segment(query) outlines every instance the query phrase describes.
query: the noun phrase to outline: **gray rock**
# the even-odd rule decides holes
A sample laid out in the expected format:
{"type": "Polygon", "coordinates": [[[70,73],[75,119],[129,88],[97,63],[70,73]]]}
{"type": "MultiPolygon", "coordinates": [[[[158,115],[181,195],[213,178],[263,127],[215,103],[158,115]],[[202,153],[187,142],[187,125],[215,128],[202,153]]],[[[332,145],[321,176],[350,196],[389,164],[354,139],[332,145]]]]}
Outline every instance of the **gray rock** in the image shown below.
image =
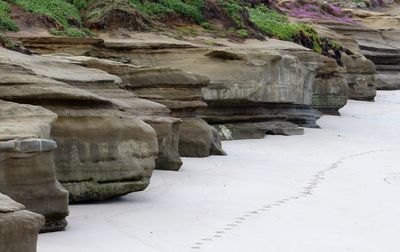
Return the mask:
{"type": "Polygon", "coordinates": [[[343,107],[347,102],[348,95],[347,88],[347,83],[343,74],[344,70],[338,66],[334,59],[305,51],[299,51],[293,53],[298,56],[302,63],[310,69],[310,71],[315,71],[315,76],[311,79],[312,83],[312,107],[326,114],[339,114],[339,109],[343,107]]]}
{"type": "Polygon", "coordinates": [[[348,97],[351,99],[360,100],[373,101],[376,95],[375,79],[375,75],[376,69],[374,63],[362,56],[358,55],[354,55],[350,56],[345,55],[341,58],[346,69],[346,79],[348,87],[348,97]]]}
{"type": "Polygon", "coordinates": [[[227,155],[222,149],[220,136],[217,130],[206,123],[203,119],[199,118],[183,118],[180,128],[181,133],[180,135],[179,148],[179,152],[181,156],[186,157],[206,157],[210,155],[227,155]]]}
{"type": "Polygon", "coordinates": [[[400,88],[400,71],[394,72],[396,71],[379,71],[377,75],[376,76],[376,88],[379,90],[399,90],[400,88]]]}
{"type": "Polygon", "coordinates": [[[295,135],[300,135],[304,134],[304,129],[300,128],[295,124],[285,121],[269,121],[271,122],[249,123],[243,123],[214,125],[220,134],[223,140],[228,140],[251,139],[259,139],[264,138],[266,134],[275,135],[284,135],[288,136],[295,135]]]}
{"type": "MultiPolygon", "coordinates": [[[[346,36],[352,37],[356,39],[359,45],[360,53],[375,64],[377,72],[375,83],[377,89],[397,89],[396,78],[397,75],[400,71],[400,42],[399,44],[400,33],[398,27],[398,17],[393,16],[387,17],[389,16],[375,16],[362,20],[373,27],[379,26],[380,30],[358,25],[331,25],[330,28],[346,36]]],[[[367,84],[372,82],[370,77],[365,76],[362,78],[356,78],[352,77],[350,83],[354,83],[354,87],[363,87],[368,86],[366,94],[370,93],[370,101],[373,94],[372,88],[372,84],[367,84]]],[[[365,69],[370,68],[370,63],[366,62],[363,60],[359,66],[365,69]]],[[[360,98],[359,92],[355,91],[356,98],[360,98]]]]}
{"type": "Polygon", "coordinates": [[[19,139],[17,140],[12,140],[4,142],[0,142],[0,152],[13,152],[28,153],[41,152],[45,152],[57,149],[57,145],[55,141],[44,139],[19,139]]]}
{"type": "Polygon", "coordinates": [[[179,142],[180,131],[179,126],[182,121],[175,118],[163,117],[142,117],[140,118],[153,127],[157,134],[158,144],[159,149],[156,161],[156,168],[160,170],[167,170],[178,171],[183,163],[179,156],[178,150],[179,142]]]}

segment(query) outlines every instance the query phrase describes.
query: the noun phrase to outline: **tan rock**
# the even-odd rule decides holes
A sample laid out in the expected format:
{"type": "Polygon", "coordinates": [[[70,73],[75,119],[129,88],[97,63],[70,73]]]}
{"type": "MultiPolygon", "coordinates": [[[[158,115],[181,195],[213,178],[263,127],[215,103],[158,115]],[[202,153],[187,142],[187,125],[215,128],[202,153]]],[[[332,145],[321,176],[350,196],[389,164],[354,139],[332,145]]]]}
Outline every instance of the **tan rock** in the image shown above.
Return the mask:
{"type": "MultiPolygon", "coordinates": [[[[58,59],[67,60],[83,66],[100,69],[117,76],[121,78],[123,87],[128,90],[144,98],[163,104],[171,110],[171,115],[185,120],[196,116],[196,111],[207,106],[202,100],[202,95],[201,88],[206,87],[209,82],[208,78],[202,75],[195,74],[172,68],[166,67],[159,67],[137,66],[130,64],[125,64],[107,60],[81,56],[49,55],[49,57],[57,57],[58,59]]],[[[145,121],[152,125],[157,132],[160,151],[157,161],[157,168],[165,170],[175,170],[179,169],[181,163],[178,152],[176,141],[184,140],[187,135],[192,135],[194,130],[198,134],[202,133],[204,135],[197,135],[196,140],[201,141],[197,144],[192,141],[193,148],[187,148],[185,153],[180,153],[181,155],[197,157],[199,151],[194,151],[190,154],[189,150],[195,150],[197,145],[201,145],[206,142],[211,144],[220,140],[217,136],[210,140],[210,134],[214,129],[202,122],[201,127],[208,130],[197,130],[189,127],[185,127],[178,129],[179,125],[177,120],[172,118],[154,121],[147,117],[145,121]],[[174,134],[180,134],[175,137],[174,134]]],[[[129,99],[112,96],[113,99],[125,103],[129,103],[135,97],[129,99]]],[[[125,110],[140,116],[141,111],[134,109],[127,109],[125,110]]],[[[109,93],[102,96],[110,97],[109,93]]],[[[205,149],[212,149],[211,145],[205,149]]],[[[218,142],[218,147],[222,144],[218,142]]],[[[207,155],[211,155],[210,150],[207,155]]],[[[201,153],[201,158],[205,155],[201,153]]],[[[195,126],[200,127],[197,123],[195,126]]],[[[181,144],[187,144],[187,142],[181,144]]]]}
{"type": "Polygon", "coordinates": [[[210,155],[227,155],[222,149],[220,136],[217,130],[209,126],[203,119],[199,118],[183,118],[180,126],[180,130],[186,133],[180,135],[179,148],[179,152],[181,156],[192,157],[206,157],[210,155]]]}
{"type": "MultiPolygon", "coordinates": [[[[108,93],[107,88],[119,83],[120,79],[103,71],[94,69],[86,69],[80,66],[59,60],[50,60],[44,57],[21,55],[17,53],[3,50],[0,56],[0,68],[8,69],[7,73],[0,70],[0,75],[10,75],[8,81],[4,79],[0,86],[0,97],[11,101],[40,104],[53,111],[59,116],[51,131],[52,138],[57,141],[59,147],[55,153],[55,160],[57,177],[69,191],[71,201],[98,200],[123,195],[130,192],[142,190],[147,187],[154,166],[157,153],[157,140],[154,130],[140,119],[123,111],[126,104],[102,97],[98,94],[108,93]],[[76,87],[86,85],[96,91],[97,94],[76,87]],[[63,82],[57,81],[48,77],[56,78],[75,84],[75,88],[63,82]],[[15,88],[20,91],[15,93],[15,88]]],[[[122,94],[127,93],[121,89],[122,94]]]]}
{"type": "Polygon", "coordinates": [[[26,211],[24,206],[14,201],[6,195],[0,193],[0,251],[5,252],[36,252],[37,239],[39,231],[44,225],[45,221],[42,215],[26,211]]]}
{"type": "Polygon", "coordinates": [[[0,191],[12,197],[25,205],[30,210],[42,214],[46,217],[46,227],[41,231],[52,231],[63,230],[67,224],[65,218],[68,214],[68,192],[60,185],[56,179],[52,152],[57,146],[53,141],[49,140],[51,127],[57,118],[57,115],[46,109],[35,106],[18,104],[4,101],[0,101],[0,191]]]}

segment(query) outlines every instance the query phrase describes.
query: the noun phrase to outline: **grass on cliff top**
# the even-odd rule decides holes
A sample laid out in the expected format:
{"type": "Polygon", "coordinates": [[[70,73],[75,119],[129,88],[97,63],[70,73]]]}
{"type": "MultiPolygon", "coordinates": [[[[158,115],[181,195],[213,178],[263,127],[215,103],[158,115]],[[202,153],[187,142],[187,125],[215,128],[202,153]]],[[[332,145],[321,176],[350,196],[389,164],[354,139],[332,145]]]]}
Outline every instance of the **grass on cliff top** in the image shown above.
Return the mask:
{"type": "Polygon", "coordinates": [[[86,29],[83,28],[82,19],[79,11],[76,6],[63,0],[12,0],[10,1],[19,6],[25,10],[45,16],[54,24],[55,28],[51,29],[50,32],[56,35],[62,35],[74,37],[84,37],[90,35],[90,32],[86,29]]]}
{"type": "Polygon", "coordinates": [[[259,6],[255,8],[249,8],[250,20],[262,30],[270,36],[274,37],[281,40],[290,41],[295,42],[314,50],[315,52],[320,53],[322,51],[320,39],[316,31],[309,26],[310,25],[295,23],[290,23],[287,17],[272,10],[271,10],[264,6],[259,6]]]}
{"type": "Polygon", "coordinates": [[[204,0],[192,0],[188,1],[174,0],[160,0],[156,2],[145,1],[135,0],[129,0],[130,3],[139,11],[149,16],[157,19],[168,18],[172,14],[178,14],[183,17],[193,22],[198,24],[202,24],[205,20],[202,13],[202,10],[204,6],[204,0]]]}
{"type": "Polygon", "coordinates": [[[16,24],[11,18],[9,15],[10,11],[11,11],[10,6],[7,2],[1,0],[0,3],[0,31],[18,31],[18,28],[16,24]]]}

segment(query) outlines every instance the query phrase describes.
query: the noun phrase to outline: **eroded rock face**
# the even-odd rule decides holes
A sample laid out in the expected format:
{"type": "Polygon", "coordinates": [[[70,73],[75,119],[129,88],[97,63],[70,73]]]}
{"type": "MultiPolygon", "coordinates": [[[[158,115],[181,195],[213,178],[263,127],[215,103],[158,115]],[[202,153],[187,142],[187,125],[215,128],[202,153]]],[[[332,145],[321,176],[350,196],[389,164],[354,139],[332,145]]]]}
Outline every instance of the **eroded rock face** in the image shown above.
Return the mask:
{"type": "Polygon", "coordinates": [[[140,118],[150,125],[155,130],[157,134],[158,144],[158,153],[156,161],[156,169],[163,170],[167,170],[178,171],[181,167],[183,163],[179,155],[179,148],[180,126],[181,120],[179,119],[168,117],[142,117],[140,118]]]}
{"type": "Polygon", "coordinates": [[[37,241],[39,230],[44,226],[45,220],[43,216],[26,210],[24,206],[14,201],[6,195],[0,193],[0,251],[7,252],[36,252],[37,241]]]}
{"type": "Polygon", "coordinates": [[[51,130],[51,136],[58,144],[58,148],[55,154],[57,177],[63,185],[70,193],[70,202],[93,200],[100,200],[146,189],[155,164],[155,160],[158,152],[156,135],[153,129],[147,124],[123,110],[122,104],[90,92],[44,76],[45,75],[72,83],[77,86],[97,87],[97,93],[107,93],[107,87],[120,79],[99,70],[89,69],[86,73],[84,68],[76,65],[60,62],[51,61],[44,57],[20,55],[6,51],[0,55],[0,67],[7,70],[0,73],[8,77],[0,80],[0,97],[11,101],[40,104],[58,114],[58,118],[51,130]]]}
{"type": "MultiPolygon", "coordinates": [[[[88,57],[75,57],[59,55],[52,55],[52,57],[68,60],[84,66],[103,70],[109,73],[120,77],[122,81],[120,85],[131,93],[123,97],[115,97],[115,92],[103,93],[102,95],[124,103],[129,103],[134,99],[139,99],[132,94],[138,95],[141,99],[139,100],[149,103],[153,101],[164,105],[169,109],[170,113],[153,113],[153,117],[143,116],[142,112],[134,109],[127,109],[125,110],[140,116],[156,130],[158,136],[159,152],[159,156],[157,160],[157,168],[164,170],[178,170],[182,163],[178,155],[194,157],[198,157],[197,147],[206,143],[218,143],[221,147],[220,138],[214,137],[211,141],[209,132],[214,131],[212,127],[203,122],[194,124],[190,127],[179,127],[180,122],[177,118],[184,120],[196,117],[198,109],[208,106],[202,99],[201,88],[206,87],[210,81],[205,76],[182,71],[182,70],[168,67],[142,66],[120,63],[113,61],[88,57]],[[194,148],[187,148],[184,153],[180,153],[177,142],[184,141],[182,144],[187,144],[184,139],[189,135],[193,135],[193,132],[204,135],[197,135],[191,142],[194,148]],[[153,118],[158,114],[164,118],[153,118]],[[196,150],[190,154],[189,150],[196,150]],[[194,140],[200,141],[195,144],[194,140]],[[113,94],[112,98],[109,94],[113,94]]],[[[212,150],[213,146],[210,145],[205,149],[212,150]]],[[[200,158],[205,156],[204,152],[201,152],[200,158]]],[[[213,152],[215,155],[222,152],[213,152]]],[[[210,151],[206,156],[211,155],[210,151]]]]}
{"type": "MultiPolygon", "coordinates": [[[[157,48],[150,51],[139,46],[131,44],[122,45],[121,40],[116,43],[106,41],[105,45],[106,49],[100,49],[97,55],[114,59],[120,57],[131,57],[131,64],[164,67],[171,67],[206,76],[210,79],[210,84],[202,89],[202,97],[209,107],[197,109],[198,114],[211,124],[254,122],[273,120],[279,119],[297,123],[302,126],[317,127],[316,120],[320,117],[320,113],[312,108],[312,94],[313,80],[315,76],[315,69],[302,63],[296,55],[292,54],[290,50],[284,51],[280,46],[272,47],[263,44],[248,48],[240,47],[205,48],[183,47],[178,46],[175,48],[167,47],[163,49],[161,45],[157,48]]],[[[293,51],[305,50],[294,46],[293,51]]]]}
{"type": "MultiPolygon", "coordinates": [[[[334,113],[346,103],[347,99],[346,83],[343,75],[333,60],[323,60],[322,57],[296,44],[271,39],[265,42],[251,40],[242,45],[220,40],[216,41],[219,45],[210,47],[169,39],[152,38],[145,40],[140,38],[142,34],[136,34],[128,39],[106,37],[103,45],[87,47],[86,55],[115,60],[129,64],[111,66],[99,60],[78,60],[82,64],[107,71],[121,77],[123,86],[142,97],[164,104],[171,110],[173,115],[179,117],[183,115],[199,115],[209,123],[214,125],[276,121],[285,121],[308,127],[318,127],[316,122],[322,114],[314,108],[334,113]],[[185,74],[190,72],[192,82],[194,76],[206,76],[210,83],[201,89],[201,99],[198,92],[186,82],[179,83],[185,74]],[[208,103],[208,107],[202,107],[201,100],[208,103]]],[[[54,44],[48,48],[43,41],[36,44],[50,52],[56,51],[54,44]]],[[[79,56],[83,53],[69,52],[79,56]]],[[[34,46],[30,40],[30,48],[34,46]]]]}
{"type": "Polygon", "coordinates": [[[179,147],[179,152],[181,156],[188,157],[206,157],[210,155],[226,155],[222,148],[220,136],[217,130],[207,124],[203,119],[199,118],[183,118],[182,122],[180,127],[182,131],[187,133],[180,136],[179,147]]]}
{"type": "Polygon", "coordinates": [[[63,230],[67,224],[65,219],[68,214],[68,192],[60,185],[56,179],[52,152],[58,147],[54,141],[49,140],[51,127],[57,118],[56,114],[50,111],[40,107],[28,105],[23,105],[4,101],[0,101],[0,191],[9,195],[23,204],[31,211],[42,214],[46,217],[46,225],[41,231],[54,231],[63,230]]]}
{"type": "MultiPolygon", "coordinates": [[[[360,53],[373,62],[376,66],[376,89],[396,89],[400,86],[396,80],[400,71],[399,64],[400,66],[400,43],[398,42],[400,38],[400,34],[398,26],[385,28],[384,26],[379,30],[367,26],[355,25],[330,25],[329,27],[337,32],[354,38],[359,43],[360,53]]],[[[379,23],[379,17],[375,17],[374,20],[379,23]]],[[[367,70],[370,64],[366,63],[367,70]]],[[[373,25],[367,22],[370,26],[374,27],[373,25]]],[[[367,83],[372,81],[366,80],[367,83]]],[[[380,18],[385,20],[385,17],[380,18]]],[[[365,60],[362,61],[366,64],[365,60]]],[[[369,79],[366,75],[365,78],[369,79]]]]}
{"type": "Polygon", "coordinates": [[[350,99],[361,100],[373,101],[376,95],[375,76],[376,71],[375,66],[373,62],[360,55],[356,55],[348,56],[347,55],[342,57],[342,61],[346,69],[346,79],[348,87],[348,96],[350,99]]]}
{"type": "Polygon", "coordinates": [[[101,200],[145,189],[149,184],[157,152],[157,145],[155,132],[151,127],[139,119],[125,116],[116,111],[98,108],[94,109],[76,111],[64,110],[56,110],[60,117],[52,130],[52,134],[59,145],[59,150],[56,154],[57,176],[64,186],[70,193],[71,201],[101,200]]]}
{"type": "Polygon", "coordinates": [[[297,52],[294,52],[304,64],[312,70],[315,69],[315,76],[313,80],[312,91],[312,107],[327,114],[332,114],[337,115],[340,108],[342,108],[347,102],[348,96],[347,83],[344,74],[344,69],[338,66],[335,59],[308,52],[301,51],[297,52]]]}

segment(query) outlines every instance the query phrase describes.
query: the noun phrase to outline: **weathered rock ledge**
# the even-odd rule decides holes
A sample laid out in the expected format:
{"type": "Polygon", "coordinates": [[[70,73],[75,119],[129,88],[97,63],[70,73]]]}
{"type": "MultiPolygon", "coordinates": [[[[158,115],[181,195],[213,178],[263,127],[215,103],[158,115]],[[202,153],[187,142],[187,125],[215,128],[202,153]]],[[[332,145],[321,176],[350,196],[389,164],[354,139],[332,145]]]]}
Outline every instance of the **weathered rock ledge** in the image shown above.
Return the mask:
{"type": "MultiPolygon", "coordinates": [[[[286,130],[291,124],[292,131],[286,131],[300,133],[298,126],[317,127],[316,122],[321,115],[316,109],[336,115],[339,109],[345,105],[347,100],[347,93],[344,73],[336,64],[334,60],[316,54],[298,45],[271,39],[265,42],[259,41],[250,41],[240,45],[221,40],[217,41],[220,46],[206,46],[168,38],[158,39],[153,36],[145,43],[142,38],[135,40],[134,35],[129,39],[112,38],[106,37],[103,43],[95,42],[84,45],[79,45],[80,49],[76,51],[71,50],[70,41],[62,42],[60,48],[51,38],[49,41],[26,38],[21,39],[25,45],[42,53],[55,53],[61,51],[76,55],[87,55],[119,61],[120,65],[99,59],[79,57],[69,57],[82,65],[100,69],[120,77],[125,88],[139,96],[166,105],[175,117],[185,118],[200,116],[218,129],[224,124],[230,124],[229,129],[235,124],[242,124],[237,130],[245,125],[248,131],[251,123],[275,121],[285,121],[286,130]]],[[[252,124],[255,132],[260,131],[260,124],[252,124]]],[[[266,132],[273,133],[282,132],[275,130],[266,132]]],[[[181,133],[181,141],[185,134],[181,133]]]]}

